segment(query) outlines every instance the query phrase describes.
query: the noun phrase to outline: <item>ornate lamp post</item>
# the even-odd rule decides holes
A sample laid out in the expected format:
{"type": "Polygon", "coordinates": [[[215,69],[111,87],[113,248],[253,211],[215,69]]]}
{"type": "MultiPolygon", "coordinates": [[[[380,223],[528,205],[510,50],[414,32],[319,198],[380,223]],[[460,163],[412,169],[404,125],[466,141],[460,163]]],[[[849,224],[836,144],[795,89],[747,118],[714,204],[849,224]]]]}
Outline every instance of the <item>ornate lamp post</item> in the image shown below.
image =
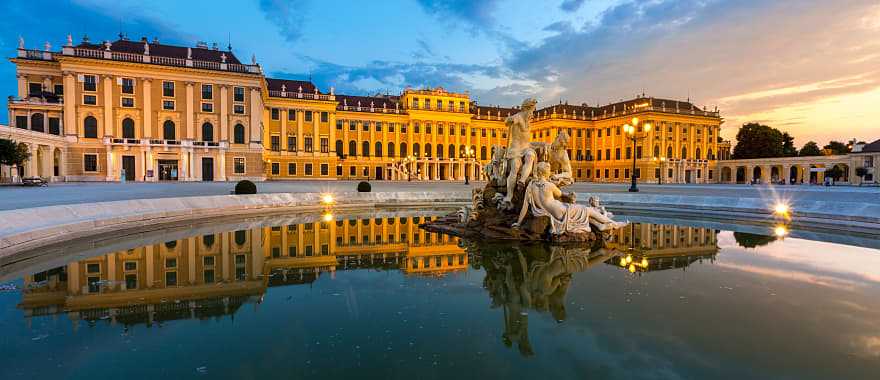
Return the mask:
{"type": "MultiPolygon", "coordinates": [[[[632,118],[632,125],[628,124],[624,125],[624,130],[627,136],[632,142],[632,157],[631,186],[628,191],[631,192],[638,192],[636,172],[636,144],[637,140],[643,139],[647,136],[637,136],[636,133],[639,132],[638,128],[639,118],[632,118]]],[[[651,130],[651,124],[645,123],[642,128],[646,134],[651,130]]]]}
{"type": "Polygon", "coordinates": [[[667,158],[660,156],[662,157],[653,157],[652,160],[653,161],[658,164],[659,171],[657,177],[658,185],[662,184],[663,172],[663,167],[665,163],[666,159],[667,158]]]}
{"type": "Polygon", "coordinates": [[[465,185],[469,185],[469,162],[473,159],[475,155],[474,154],[475,152],[468,147],[466,147],[464,153],[464,157],[465,166],[464,164],[465,172],[465,185]]]}

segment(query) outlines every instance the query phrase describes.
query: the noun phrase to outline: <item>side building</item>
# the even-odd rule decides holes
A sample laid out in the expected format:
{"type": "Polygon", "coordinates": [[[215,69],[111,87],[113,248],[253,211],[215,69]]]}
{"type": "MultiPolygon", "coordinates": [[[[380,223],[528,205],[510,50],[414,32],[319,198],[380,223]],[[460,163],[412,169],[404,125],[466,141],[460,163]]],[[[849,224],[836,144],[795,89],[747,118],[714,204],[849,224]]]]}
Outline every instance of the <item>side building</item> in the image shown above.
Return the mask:
{"type": "MultiPolygon", "coordinates": [[[[59,181],[193,181],[318,179],[421,180],[463,181],[484,179],[480,168],[491,159],[494,147],[508,145],[505,118],[519,111],[518,107],[479,106],[467,92],[457,93],[442,89],[406,89],[395,95],[358,96],[338,94],[332,88],[324,92],[308,81],[267,78],[254,59],[245,65],[231,52],[201,43],[194,47],[173,46],[143,39],[137,42],[124,39],[96,44],[86,40],[75,46],[70,38],[60,51],[26,49],[21,45],[12,61],[17,67],[18,93],[9,100],[10,127],[0,127],[0,136],[27,143],[32,157],[17,173],[20,177],[38,176],[59,181]]],[[[568,152],[577,181],[628,182],[635,158],[635,174],[642,182],[695,183],[718,182],[716,159],[724,149],[719,147],[720,113],[701,109],[689,102],[640,96],[630,100],[601,106],[555,104],[534,111],[532,140],[551,142],[563,131],[570,136],[568,152]],[[626,125],[635,125],[630,134],[626,125]]]]}

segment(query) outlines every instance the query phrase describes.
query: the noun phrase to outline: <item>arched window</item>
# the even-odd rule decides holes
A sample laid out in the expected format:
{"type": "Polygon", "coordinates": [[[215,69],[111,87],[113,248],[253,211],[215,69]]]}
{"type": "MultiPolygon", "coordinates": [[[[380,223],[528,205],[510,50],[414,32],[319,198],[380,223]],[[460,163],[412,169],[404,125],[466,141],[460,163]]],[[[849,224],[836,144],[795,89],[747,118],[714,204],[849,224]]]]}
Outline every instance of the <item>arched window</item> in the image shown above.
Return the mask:
{"type": "Polygon", "coordinates": [[[424,149],[425,153],[425,157],[431,157],[432,155],[432,147],[430,143],[426,143],[424,149]]]}
{"type": "Polygon", "coordinates": [[[213,126],[210,122],[205,122],[202,126],[202,141],[208,141],[210,142],[214,140],[213,137],[213,126]]]}
{"type": "Polygon", "coordinates": [[[245,244],[246,242],[247,237],[246,232],[245,230],[236,230],[234,234],[234,240],[236,244],[236,245],[241,246],[245,244]]]}
{"type": "MultiPolygon", "coordinates": [[[[448,150],[449,158],[455,158],[455,147],[452,143],[448,146],[448,150]]],[[[451,131],[455,129],[454,128],[450,128],[451,131]]]]}
{"type": "Polygon", "coordinates": [[[382,149],[383,147],[381,142],[377,142],[373,145],[375,145],[374,153],[376,157],[382,157],[382,149]]]}
{"type": "Polygon", "coordinates": [[[681,152],[681,159],[687,159],[687,151],[686,147],[682,147],[681,152]]]}
{"type": "Polygon", "coordinates": [[[400,157],[405,157],[408,155],[407,144],[404,142],[403,141],[400,145],[400,157]]]}
{"type": "Polygon", "coordinates": [[[701,155],[701,150],[698,146],[695,151],[695,159],[699,159],[698,160],[702,158],[701,155]]]}
{"type": "Polygon", "coordinates": [[[472,145],[470,149],[470,151],[472,155],[476,155],[476,146],[474,145],[472,145]]]}
{"type": "Polygon", "coordinates": [[[234,127],[233,139],[233,143],[238,144],[244,144],[245,142],[245,127],[241,124],[236,124],[234,127]]]}
{"type": "Polygon", "coordinates": [[[667,147],[667,151],[666,152],[667,158],[673,158],[672,153],[672,147],[671,145],[667,147]]]}
{"type": "Polygon", "coordinates": [[[167,249],[172,250],[177,246],[177,241],[171,240],[173,241],[166,241],[164,244],[167,249]]]}
{"type": "Polygon", "coordinates": [[[93,116],[89,116],[84,119],[83,126],[83,132],[85,138],[97,138],[97,120],[93,116]]]}
{"type": "Polygon", "coordinates": [[[134,121],[130,118],[125,118],[122,122],[122,138],[127,139],[135,139],[135,128],[134,121]]]}
{"type": "Polygon", "coordinates": [[[654,149],[653,157],[659,157],[660,155],[660,148],[657,144],[656,146],[655,144],[654,149]]]}
{"type": "Polygon", "coordinates": [[[466,148],[463,144],[462,146],[459,146],[459,157],[463,157],[465,156],[465,152],[466,148]]]}
{"type": "Polygon", "coordinates": [[[163,125],[163,139],[168,140],[175,140],[176,135],[175,124],[170,120],[166,120],[163,125]]]}
{"type": "Polygon", "coordinates": [[[342,140],[336,140],[335,147],[335,151],[338,157],[342,157],[344,154],[344,144],[342,140]]]}
{"type": "Polygon", "coordinates": [[[367,157],[371,156],[370,155],[370,143],[367,141],[363,141],[362,144],[362,156],[367,157]]]}
{"type": "Polygon", "coordinates": [[[419,157],[421,152],[420,151],[420,147],[419,143],[414,143],[413,146],[412,152],[415,157],[419,157]]]}
{"type": "Polygon", "coordinates": [[[357,146],[356,141],[352,140],[350,140],[349,145],[349,150],[348,155],[352,157],[358,156],[357,155],[357,146]]]}
{"type": "Polygon", "coordinates": [[[44,132],[45,128],[44,117],[42,113],[34,113],[31,117],[31,130],[35,131],[44,132]]]}
{"type": "Polygon", "coordinates": [[[487,158],[487,151],[485,146],[482,146],[480,150],[480,159],[482,160],[486,160],[487,158]]]}
{"type": "Polygon", "coordinates": [[[387,146],[387,153],[388,157],[394,157],[395,155],[395,146],[393,142],[389,142],[387,146]]]}
{"type": "Polygon", "coordinates": [[[212,233],[208,235],[203,235],[203,238],[202,238],[204,246],[209,248],[212,247],[215,241],[215,237],[212,233]]]}
{"type": "Polygon", "coordinates": [[[443,145],[442,144],[438,144],[436,148],[437,154],[437,158],[439,159],[443,159],[444,157],[443,145]]]}

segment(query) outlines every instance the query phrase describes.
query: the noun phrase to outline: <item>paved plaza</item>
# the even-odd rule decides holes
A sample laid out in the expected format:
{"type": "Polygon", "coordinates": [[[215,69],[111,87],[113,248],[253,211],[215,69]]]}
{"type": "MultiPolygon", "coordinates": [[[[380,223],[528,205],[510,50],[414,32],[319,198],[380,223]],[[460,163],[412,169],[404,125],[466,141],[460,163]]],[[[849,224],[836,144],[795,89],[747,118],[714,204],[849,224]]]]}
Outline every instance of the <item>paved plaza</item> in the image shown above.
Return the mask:
{"type": "MultiPolygon", "coordinates": [[[[235,183],[227,182],[133,183],[54,183],[47,187],[36,188],[13,186],[0,186],[0,210],[5,210],[55,205],[136,199],[214,195],[229,194],[235,183]]],[[[804,185],[800,186],[777,186],[721,185],[639,184],[640,194],[733,197],[752,198],[781,198],[794,200],[833,201],[880,203],[880,188],[843,186],[829,187],[804,185]]],[[[357,181],[270,181],[257,183],[259,193],[299,192],[343,192],[356,190],[357,181]]],[[[484,185],[476,181],[468,186],[461,182],[408,182],[374,181],[372,185],[373,192],[394,191],[458,191],[484,185]]],[[[615,193],[627,191],[629,184],[609,184],[582,182],[574,184],[569,188],[579,193],[615,193]]]]}

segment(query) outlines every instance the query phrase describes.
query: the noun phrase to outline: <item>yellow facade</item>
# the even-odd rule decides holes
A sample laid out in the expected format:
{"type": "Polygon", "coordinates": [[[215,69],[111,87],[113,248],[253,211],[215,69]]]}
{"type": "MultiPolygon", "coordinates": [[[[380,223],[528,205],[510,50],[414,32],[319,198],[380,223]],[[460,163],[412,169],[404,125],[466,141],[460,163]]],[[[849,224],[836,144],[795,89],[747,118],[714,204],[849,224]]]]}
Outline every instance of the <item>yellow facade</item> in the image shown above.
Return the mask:
{"type": "MultiPolygon", "coordinates": [[[[120,180],[123,168],[128,180],[347,179],[397,180],[447,180],[482,179],[481,167],[490,160],[493,147],[508,144],[504,119],[518,109],[479,106],[465,93],[454,93],[441,89],[407,89],[398,95],[352,96],[320,91],[312,82],[266,78],[258,64],[241,64],[231,52],[200,46],[192,48],[164,45],[157,42],[121,40],[102,44],[68,44],[59,52],[20,49],[12,62],[17,65],[19,92],[9,103],[11,130],[25,129],[64,137],[64,143],[31,143],[27,136],[19,136],[47,161],[42,165],[27,165],[21,175],[50,177],[59,180],[120,180]]],[[[561,130],[570,134],[569,154],[573,165],[573,176],[580,181],[628,181],[634,155],[640,180],[664,182],[718,182],[714,171],[721,121],[718,113],[702,110],[688,102],[642,97],[604,106],[555,104],[536,110],[532,124],[533,140],[551,142],[561,130]],[[622,128],[635,118],[654,127],[648,132],[636,132],[636,149],[622,128]]]]}

